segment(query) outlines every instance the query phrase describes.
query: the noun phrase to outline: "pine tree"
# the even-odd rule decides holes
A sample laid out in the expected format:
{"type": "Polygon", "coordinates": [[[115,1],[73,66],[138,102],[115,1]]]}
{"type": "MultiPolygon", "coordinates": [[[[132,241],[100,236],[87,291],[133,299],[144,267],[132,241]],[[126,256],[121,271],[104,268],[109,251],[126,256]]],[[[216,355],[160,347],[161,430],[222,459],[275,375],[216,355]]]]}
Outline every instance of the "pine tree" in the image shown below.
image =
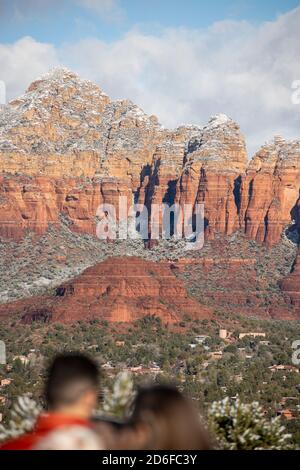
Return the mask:
{"type": "Polygon", "coordinates": [[[7,428],[0,424],[0,442],[3,441],[20,436],[24,433],[32,430],[35,424],[37,418],[41,411],[41,410],[37,403],[33,400],[27,396],[22,396],[17,398],[17,402],[13,406],[11,413],[11,418],[9,422],[7,428]]]}
{"type": "Polygon", "coordinates": [[[114,383],[112,391],[107,391],[104,398],[103,411],[107,414],[115,416],[119,418],[124,418],[128,413],[134,397],[134,393],[133,382],[131,375],[127,372],[122,372],[117,375],[115,383],[114,383]]]}

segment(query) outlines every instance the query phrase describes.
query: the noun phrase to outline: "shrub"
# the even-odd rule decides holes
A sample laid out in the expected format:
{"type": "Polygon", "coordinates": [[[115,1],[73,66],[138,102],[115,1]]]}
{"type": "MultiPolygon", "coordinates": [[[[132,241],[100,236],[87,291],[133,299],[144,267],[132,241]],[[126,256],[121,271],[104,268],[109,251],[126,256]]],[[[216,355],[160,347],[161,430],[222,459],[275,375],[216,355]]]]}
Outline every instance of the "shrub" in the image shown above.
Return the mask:
{"type": "Polygon", "coordinates": [[[275,450],[287,449],[289,446],[288,442],[291,438],[291,434],[285,434],[285,427],[281,425],[280,417],[273,418],[270,420],[267,419],[262,408],[256,401],[249,404],[242,404],[238,398],[233,404],[228,397],[222,400],[212,403],[209,412],[209,420],[210,426],[217,439],[220,448],[228,450],[260,450],[264,449],[275,450]]]}

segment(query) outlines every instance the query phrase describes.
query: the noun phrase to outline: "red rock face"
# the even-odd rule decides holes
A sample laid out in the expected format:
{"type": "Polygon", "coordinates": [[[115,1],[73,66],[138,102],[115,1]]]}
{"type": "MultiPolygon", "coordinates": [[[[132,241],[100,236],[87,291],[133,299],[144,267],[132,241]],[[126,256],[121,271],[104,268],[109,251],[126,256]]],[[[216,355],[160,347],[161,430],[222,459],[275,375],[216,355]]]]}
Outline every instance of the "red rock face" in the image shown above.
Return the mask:
{"type": "Polygon", "coordinates": [[[10,103],[0,115],[0,197],[2,202],[0,212],[0,236],[16,240],[23,236],[27,229],[39,234],[44,233],[50,223],[58,223],[60,211],[72,219],[74,230],[95,234],[95,210],[99,200],[115,201],[118,193],[129,194],[129,204],[133,197],[150,207],[154,203],[205,204],[206,238],[214,238],[216,232],[230,234],[237,229],[243,229],[251,239],[273,245],[279,241],[284,226],[291,221],[291,213],[299,194],[300,170],[300,142],[285,142],[279,138],[264,146],[248,164],[245,142],[238,125],[225,115],[214,116],[205,127],[182,126],[174,130],[165,130],[158,122],[156,116],[149,116],[128,100],[112,101],[93,83],[82,80],[72,72],[59,69],[34,82],[22,97],[10,103]],[[111,182],[97,183],[97,178],[112,178],[111,182]]]}
{"type": "Polygon", "coordinates": [[[204,203],[205,213],[205,227],[206,237],[212,239],[216,232],[231,234],[238,226],[238,216],[239,204],[235,193],[238,189],[239,176],[245,172],[247,157],[244,138],[241,133],[238,125],[225,116],[221,115],[211,119],[203,129],[201,137],[197,137],[190,142],[189,149],[181,176],[178,182],[177,201],[182,205],[187,204],[204,203]]]}
{"type": "Polygon", "coordinates": [[[170,263],[156,263],[133,257],[125,258],[110,258],[84,271],[80,276],[56,289],[56,295],[52,297],[31,298],[22,302],[18,301],[4,306],[0,306],[0,315],[18,312],[26,322],[37,320],[71,323],[81,320],[87,321],[92,319],[107,320],[111,322],[131,322],[147,315],[154,315],[160,318],[165,323],[173,323],[182,320],[185,314],[198,319],[213,317],[209,308],[201,305],[189,297],[182,282],[174,274],[170,263]]]}
{"type": "Polygon", "coordinates": [[[221,115],[212,117],[205,128],[190,127],[179,129],[175,140],[173,135],[167,140],[164,147],[160,146],[159,151],[155,154],[150,172],[150,177],[143,182],[141,192],[149,208],[152,203],[160,203],[165,202],[169,204],[178,203],[183,207],[189,205],[193,206],[197,203],[204,203],[205,215],[206,237],[213,239],[215,232],[230,234],[238,227],[238,199],[236,194],[239,189],[240,174],[245,172],[247,157],[244,139],[237,124],[226,116],[221,115]]]}
{"type": "Polygon", "coordinates": [[[276,137],[272,143],[264,146],[255,156],[249,164],[246,174],[242,179],[241,196],[241,203],[240,222],[245,228],[246,234],[252,239],[272,245],[276,244],[280,239],[283,229],[294,217],[292,213],[294,209],[299,196],[300,184],[300,142],[298,141],[287,143],[283,139],[276,137]]]}
{"type": "Polygon", "coordinates": [[[112,204],[116,209],[118,216],[119,196],[127,196],[129,204],[131,200],[131,190],[124,181],[111,178],[95,178],[91,180],[76,178],[70,178],[60,179],[43,176],[32,177],[22,176],[11,177],[7,175],[0,175],[0,195],[1,199],[0,214],[0,237],[16,240],[20,240],[28,230],[40,235],[47,230],[50,223],[59,226],[61,216],[66,217],[72,230],[76,232],[96,234],[96,214],[98,207],[102,204],[112,204]]]}

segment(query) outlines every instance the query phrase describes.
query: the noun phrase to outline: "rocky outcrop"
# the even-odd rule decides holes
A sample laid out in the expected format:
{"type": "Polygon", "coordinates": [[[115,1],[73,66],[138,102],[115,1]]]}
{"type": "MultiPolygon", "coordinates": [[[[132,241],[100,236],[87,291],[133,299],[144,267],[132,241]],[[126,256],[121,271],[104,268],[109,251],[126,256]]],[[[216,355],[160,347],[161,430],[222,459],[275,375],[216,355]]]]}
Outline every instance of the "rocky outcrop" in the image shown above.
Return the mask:
{"type": "Polygon", "coordinates": [[[217,115],[210,119],[209,123],[203,128],[194,126],[182,127],[176,130],[164,143],[157,147],[148,176],[142,182],[140,194],[140,203],[144,200],[149,209],[153,203],[159,204],[164,203],[171,205],[175,202],[182,206],[189,205],[193,207],[197,203],[204,203],[206,236],[212,239],[216,231],[227,234],[232,233],[238,226],[239,195],[241,174],[245,172],[247,158],[245,142],[238,125],[225,115],[217,115]]]}
{"type": "Polygon", "coordinates": [[[150,208],[151,204],[160,204],[163,202],[170,204],[174,203],[176,192],[176,185],[182,171],[183,163],[185,159],[187,144],[192,137],[198,135],[202,128],[195,126],[182,126],[173,131],[169,131],[166,135],[164,141],[157,146],[150,165],[145,168],[141,175],[141,184],[138,193],[138,202],[145,204],[150,208]]]}
{"type": "Polygon", "coordinates": [[[51,223],[59,227],[62,217],[66,220],[70,228],[75,232],[96,234],[97,210],[100,205],[105,203],[115,205],[118,215],[119,196],[126,196],[129,204],[131,200],[131,190],[123,180],[112,178],[95,178],[91,179],[81,178],[51,178],[44,176],[31,177],[27,176],[18,176],[12,177],[8,174],[0,176],[0,237],[8,239],[19,240],[29,231],[42,235],[51,223]]]}
{"type": "Polygon", "coordinates": [[[246,174],[242,179],[241,192],[241,200],[240,223],[244,226],[246,233],[251,239],[255,239],[259,242],[265,242],[269,245],[273,245],[279,241],[284,227],[294,219],[294,214],[297,200],[299,196],[300,186],[300,141],[287,142],[283,139],[276,136],[272,142],[263,146],[249,163],[246,174]]]}
{"type": "Polygon", "coordinates": [[[272,246],[279,241],[284,227],[293,220],[293,209],[299,195],[300,169],[300,141],[286,142],[280,138],[262,147],[248,164],[245,141],[238,126],[233,120],[222,114],[212,117],[204,127],[182,126],[174,130],[163,129],[155,116],[148,116],[129,100],[113,101],[96,85],[65,69],[57,69],[32,83],[24,95],[5,106],[0,115],[0,197],[2,202],[0,210],[0,236],[17,240],[29,229],[39,234],[44,232],[50,223],[58,223],[61,213],[70,217],[72,229],[95,235],[95,209],[99,201],[113,202],[118,194],[128,194],[129,205],[134,197],[137,202],[146,204],[149,209],[153,203],[186,204],[204,203],[206,238],[213,239],[217,233],[228,235],[237,230],[244,230],[248,237],[272,246]]]}
{"type": "Polygon", "coordinates": [[[185,315],[200,319],[213,317],[210,309],[200,304],[188,296],[183,284],[175,275],[170,263],[156,263],[133,257],[125,258],[108,258],[103,262],[85,270],[81,275],[71,281],[56,288],[54,295],[20,301],[0,307],[0,315],[7,315],[11,312],[18,312],[24,322],[39,321],[56,321],[66,323],[71,323],[82,320],[86,321],[94,319],[105,320],[112,322],[131,322],[148,315],[154,315],[160,318],[165,323],[175,323],[183,319],[185,315]]]}
{"type": "Polygon", "coordinates": [[[148,116],[139,108],[128,100],[113,101],[96,85],[86,80],[82,80],[75,74],[65,69],[57,69],[32,83],[24,95],[10,103],[0,115],[0,171],[14,174],[21,173],[28,175],[44,175],[52,177],[60,177],[62,173],[66,176],[78,177],[113,176],[120,178],[126,177],[130,180],[133,187],[140,178],[141,168],[151,160],[156,144],[163,139],[163,132],[155,116],[148,116]]]}
{"type": "Polygon", "coordinates": [[[189,142],[187,153],[181,176],[178,182],[177,199],[180,204],[187,204],[204,203],[205,211],[205,226],[206,234],[209,238],[213,238],[216,232],[231,234],[237,227],[239,204],[238,196],[240,176],[246,170],[247,156],[244,138],[241,133],[238,125],[224,115],[219,115],[210,119],[208,125],[204,127],[200,135],[189,142]]]}

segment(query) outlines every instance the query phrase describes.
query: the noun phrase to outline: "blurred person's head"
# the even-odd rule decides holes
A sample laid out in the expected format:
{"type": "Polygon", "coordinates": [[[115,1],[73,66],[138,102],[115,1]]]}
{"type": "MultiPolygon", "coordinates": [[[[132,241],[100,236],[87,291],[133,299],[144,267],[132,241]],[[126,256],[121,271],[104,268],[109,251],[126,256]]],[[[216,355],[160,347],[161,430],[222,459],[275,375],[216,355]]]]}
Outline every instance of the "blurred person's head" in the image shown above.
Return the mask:
{"type": "Polygon", "coordinates": [[[53,412],[57,412],[84,419],[89,419],[97,403],[97,392],[99,376],[99,369],[95,362],[81,354],[73,353],[71,354],[64,354],[57,356],[49,367],[45,390],[45,395],[49,410],[53,412]]]}
{"type": "Polygon", "coordinates": [[[210,448],[208,435],[201,423],[199,412],[190,400],[183,396],[175,387],[169,386],[153,386],[147,388],[141,389],[138,393],[135,400],[131,420],[131,427],[135,428],[135,441],[140,448],[151,450],[204,450],[210,448]]]}

